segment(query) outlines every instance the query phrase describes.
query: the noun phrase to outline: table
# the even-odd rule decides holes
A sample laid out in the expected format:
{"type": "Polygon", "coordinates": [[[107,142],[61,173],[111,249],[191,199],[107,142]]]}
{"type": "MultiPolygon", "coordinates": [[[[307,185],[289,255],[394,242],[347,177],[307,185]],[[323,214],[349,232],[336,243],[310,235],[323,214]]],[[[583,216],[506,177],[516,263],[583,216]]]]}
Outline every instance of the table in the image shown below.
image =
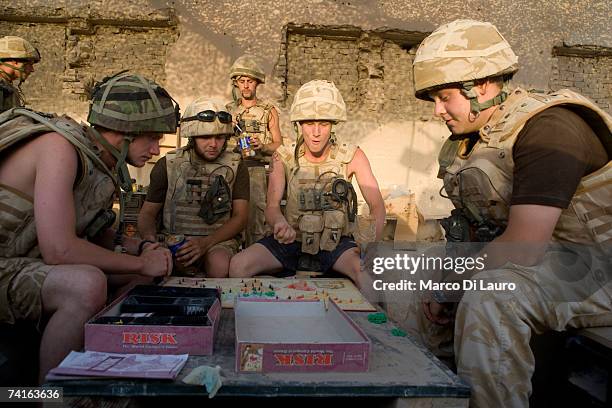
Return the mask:
{"type": "Polygon", "coordinates": [[[249,397],[323,397],[343,398],[368,397],[394,399],[399,398],[400,406],[411,407],[468,407],[469,387],[429,352],[408,337],[395,337],[390,332],[395,326],[390,322],[379,325],[368,322],[366,312],[349,312],[350,317],[366,332],[372,342],[369,371],[365,373],[299,373],[239,374],[234,371],[234,319],[233,310],[223,308],[222,317],[216,339],[214,356],[191,356],[176,381],[108,379],[98,380],[67,380],[50,383],[46,385],[63,387],[65,397],[76,396],[107,397],[206,397],[205,387],[184,384],[180,381],[195,367],[202,365],[221,366],[224,379],[222,387],[214,399],[228,397],[238,398],[249,397]]]}

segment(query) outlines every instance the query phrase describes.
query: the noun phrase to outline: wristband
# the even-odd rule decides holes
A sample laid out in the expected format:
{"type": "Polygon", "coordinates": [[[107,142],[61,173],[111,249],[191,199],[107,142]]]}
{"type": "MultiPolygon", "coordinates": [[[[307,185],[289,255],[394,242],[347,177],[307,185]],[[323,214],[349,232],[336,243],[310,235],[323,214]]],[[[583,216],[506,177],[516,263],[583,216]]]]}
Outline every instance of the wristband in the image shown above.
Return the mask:
{"type": "Polygon", "coordinates": [[[142,240],[139,244],[138,248],[138,252],[137,253],[139,257],[142,253],[144,248],[144,246],[146,243],[150,243],[154,244],[156,242],[149,240],[142,240]]]}

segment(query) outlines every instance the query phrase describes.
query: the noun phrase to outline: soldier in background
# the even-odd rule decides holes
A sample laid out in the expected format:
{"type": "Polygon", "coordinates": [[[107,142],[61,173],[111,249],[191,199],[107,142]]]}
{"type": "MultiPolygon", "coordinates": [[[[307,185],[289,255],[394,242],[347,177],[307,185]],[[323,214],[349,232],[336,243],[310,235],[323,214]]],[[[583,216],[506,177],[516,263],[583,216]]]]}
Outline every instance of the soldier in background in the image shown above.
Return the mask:
{"type": "Polygon", "coordinates": [[[34,65],[41,60],[39,51],[23,38],[15,36],[5,36],[0,39],[0,113],[12,108],[25,106],[26,101],[20,87],[34,70],[34,65]],[[15,80],[19,80],[18,86],[12,85],[15,80]]]}
{"type": "Polygon", "coordinates": [[[40,382],[50,369],[58,365],[70,351],[82,349],[84,324],[107,303],[107,288],[125,286],[136,281],[150,281],[155,277],[163,277],[172,271],[171,255],[168,250],[144,241],[119,237],[109,228],[115,219],[112,210],[113,197],[119,186],[125,191],[130,191],[132,187],[127,164],[142,168],[152,156],[159,154],[159,141],[165,133],[174,133],[177,127],[178,107],[166,91],[154,82],[140,76],[125,73],[104,79],[93,88],[88,119],[91,126],[80,124],[67,117],[41,114],[22,108],[14,108],[0,115],[0,273],[0,322],[12,324],[19,320],[35,322],[42,333],[40,349],[40,382]]]}
{"type": "Polygon", "coordinates": [[[239,133],[244,131],[250,138],[250,143],[255,155],[245,157],[245,163],[248,168],[250,180],[250,198],[248,223],[245,231],[247,247],[265,236],[265,214],[267,184],[265,166],[269,163],[272,154],[282,143],[279,125],[279,115],[277,109],[271,104],[257,98],[257,89],[259,85],[265,83],[265,74],[253,57],[245,55],[237,59],[230,69],[230,78],[233,84],[233,93],[234,101],[226,106],[234,118],[234,123],[240,128],[239,133]]]}

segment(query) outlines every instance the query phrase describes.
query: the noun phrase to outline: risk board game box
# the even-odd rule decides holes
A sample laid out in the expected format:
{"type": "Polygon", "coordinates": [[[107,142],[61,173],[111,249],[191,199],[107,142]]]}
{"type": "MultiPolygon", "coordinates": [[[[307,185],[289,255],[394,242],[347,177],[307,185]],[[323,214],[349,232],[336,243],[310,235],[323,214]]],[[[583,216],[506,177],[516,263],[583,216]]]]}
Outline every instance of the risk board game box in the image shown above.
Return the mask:
{"type": "Polygon", "coordinates": [[[85,324],[85,350],[120,353],[209,355],[213,353],[214,338],[219,322],[221,307],[219,290],[210,288],[185,288],[139,285],[104,309],[85,324]]]}
{"type": "Polygon", "coordinates": [[[328,302],[304,300],[300,301],[237,298],[235,306],[236,358],[235,369],[240,372],[359,372],[368,370],[371,342],[367,336],[332,299],[328,302]]]}

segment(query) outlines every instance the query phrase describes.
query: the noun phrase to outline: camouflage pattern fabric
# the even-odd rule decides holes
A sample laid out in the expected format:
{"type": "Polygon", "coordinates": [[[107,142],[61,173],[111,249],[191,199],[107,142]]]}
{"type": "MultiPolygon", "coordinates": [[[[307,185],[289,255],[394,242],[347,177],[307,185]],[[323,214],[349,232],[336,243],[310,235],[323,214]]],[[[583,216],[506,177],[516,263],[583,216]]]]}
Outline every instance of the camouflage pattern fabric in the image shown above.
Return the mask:
{"type": "Polygon", "coordinates": [[[334,122],[347,121],[346,105],[339,91],[333,82],[322,80],[312,80],[299,88],[295,95],[290,111],[290,121],[295,123],[306,120],[326,120],[334,122]]]}
{"type": "Polygon", "coordinates": [[[248,168],[250,181],[250,190],[249,211],[247,227],[245,231],[246,245],[247,247],[258,241],[266,235],[265,218],[264,212],[266,204],[267,181],[265,167],[254,166],[248,168]]]}
{"type": "Polygon", "coordinates": [[[0,113],[16,107],[21,107],[25,105],[25,101],[21,91],[11,83],[7,81],[0,77],[0,113]]]}
{"type": "Polygon", "coordinates": [[[238,58],[232,65],[230,69],[230,79],[234,80],[241,76],[247,76],[256,80],[260,83],[265,83],[265,74],[260,66],[254,57],[249,55],[245,55],[238,58]]]}

